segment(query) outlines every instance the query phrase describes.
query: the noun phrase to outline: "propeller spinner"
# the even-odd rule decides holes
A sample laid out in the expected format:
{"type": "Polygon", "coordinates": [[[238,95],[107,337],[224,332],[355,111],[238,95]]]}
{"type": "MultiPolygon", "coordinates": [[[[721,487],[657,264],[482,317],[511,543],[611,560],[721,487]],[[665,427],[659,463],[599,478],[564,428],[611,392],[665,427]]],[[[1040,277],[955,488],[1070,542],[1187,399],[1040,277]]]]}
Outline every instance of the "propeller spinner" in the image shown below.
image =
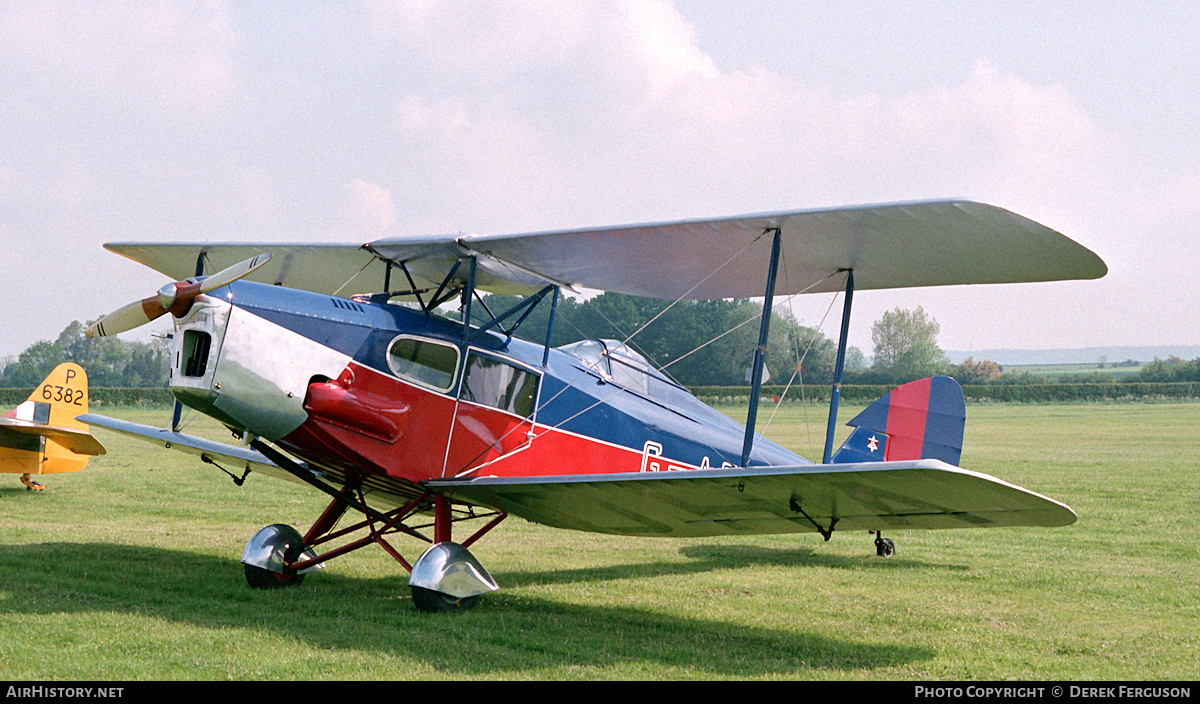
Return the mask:
{"type": "Polygon", "coordinates": [[[171,282],[163,286],[156,294],[145,299],[128,304],[99,320],[86,330],[85,337],[92,338],[113,335],[139,327],[152,321],[169,312],[178,317],[185,315],[197,296],[225,286],[246,276],[263,266],[271,259],[271,253],[265,253],[229,267],[213,275],[198,281],[171,282]]]}

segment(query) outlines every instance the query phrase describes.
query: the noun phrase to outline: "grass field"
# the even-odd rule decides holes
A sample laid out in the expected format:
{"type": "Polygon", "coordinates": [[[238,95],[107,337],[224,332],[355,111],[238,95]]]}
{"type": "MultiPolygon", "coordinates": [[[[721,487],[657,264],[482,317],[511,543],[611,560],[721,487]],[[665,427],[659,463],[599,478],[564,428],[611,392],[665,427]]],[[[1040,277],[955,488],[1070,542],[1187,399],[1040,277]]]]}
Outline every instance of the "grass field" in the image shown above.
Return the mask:
{"type": "MultiPolygon", "coordinates": [[[[265,523],[284,522],[306,529],[325,504],[321,494],[254,475],[240,489],[223,474],[186,456],[97,430],[109,453],[78,474],[47,477],[48,491],[28,494],[12,475],[0,475],[0,680],[665,679],[1067,680],[1196,679],[1200,676],[1200,544],[1197,537],[1200,404],[970,407],[963,464],[1064,501],[1079,513],[1079,523],[1062,529],[1004,529],[896,533],[897,556],[877,558],[869,534],[837,534],[827,543],[814,535],[685,540],[621,538],[555,531],[511,518],[471,549],[503,587],[465,614],[418,614],[409,599],[406,573],[380,550],[363,550],[335,560],[296,589],[262,592],[246,587],[238,560],[245,541],[265,523]]],[[[812,457],[823,433],[824,409],[797,405],[780,411],[767,431],[770,436],[812,457]]],[[[158,425],[168,412],[117,409],[110,414],[158,425]]],[[[410,542],[401,547],[413,559],[421,549],[410,542]]]]}

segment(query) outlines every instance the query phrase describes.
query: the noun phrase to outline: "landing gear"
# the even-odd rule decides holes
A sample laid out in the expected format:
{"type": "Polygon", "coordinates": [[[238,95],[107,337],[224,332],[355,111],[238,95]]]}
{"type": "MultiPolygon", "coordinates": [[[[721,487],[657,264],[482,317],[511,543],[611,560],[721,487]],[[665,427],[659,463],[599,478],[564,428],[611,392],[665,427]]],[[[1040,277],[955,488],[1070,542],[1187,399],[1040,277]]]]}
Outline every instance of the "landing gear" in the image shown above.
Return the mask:
{"type": "Polygon", "coordinates": [[[418,587],[410,587],[414,604],[421,612],[442,613],[465,611],[471,609],[477,600],[477,596],[458,598],[444,593],[418,587]]]}
{"type": "Polygon", "coordinates": [[[262,529],[247,543],[242,556],[246,581],[252,587],[262,589],[272,589],[299,585],[308,571],[323,568],[323,562],[302,570],[292,568],[302,558],[316,557],[312,549],[305,549],[302,536],[292,527],[282,524],[275,524],[262,529]]]}
{"type": "Polygon", "coordinates": [[[409,583],[414,603],[419,610],[427,612],[448,612],[469,610],[474,605],[478,596],[498,589],[496,582],[466,548],[453,542],[445,541],[431,546],[414,564],[410,576],[409,583]]]}
{"type": "Polygon", "coordinates": [[[450,501],[445,496],[424,494],[406,505],[383,514],[367,507],[360,488],[340,492],[332,491],[334,499],[305,536],[290,526],[277,524],[263,528],[247,543],[242,556],[246,581],[252,588],[269,589],[299,585],[307,572],[325,567],[324,561],[371,544],[378,545],[410,571],[409,583],[414,604],[419,610],[429,612],[456,612],[471,609],[480,595],[497,590],[499,586],[466,548],[501,522],[507,514],[496,513],[455,517],[450,501]],[[405,534],[433,543],[411,566],[386,539],[397,534],[405,534]],[[450,541],[451,527],[456,520],[492,519],[461,544],[450,541]],[[348,509],[360,510],[367,520],[339,530],[333,529],[348,509]],[[316,548],[364,529],[368,535],[317,555],[316,548]],[[431,509],[435,517],[431,526],[406,527],[403,520],[431,509]],[[434,536],[432,541],[416,529],[433,526],[434,536]]]}
{"type": "Polygon", "coordinates": [[[258,589],[271,589],[298,586],[303,580],[306,575],[290,571],[278,573],[250,565],[244,565],[245,578],[249,586],[258,589]]]}
{"type": "Polygon", "coordinates": [[[878,557],[892,557],[895,553],[895,543],[891,539],[882,537],[881,532],[875,531],[870,531],[877,536],[874,541],[878,557]]]}
{"type": "Polygon", "coordinates": [[[20,480],[26,487],[28,491],[44,491],[45,486],[38,482],[34,481],[30,478],[30,474],[26,473],[21,476],[20,480]]]}

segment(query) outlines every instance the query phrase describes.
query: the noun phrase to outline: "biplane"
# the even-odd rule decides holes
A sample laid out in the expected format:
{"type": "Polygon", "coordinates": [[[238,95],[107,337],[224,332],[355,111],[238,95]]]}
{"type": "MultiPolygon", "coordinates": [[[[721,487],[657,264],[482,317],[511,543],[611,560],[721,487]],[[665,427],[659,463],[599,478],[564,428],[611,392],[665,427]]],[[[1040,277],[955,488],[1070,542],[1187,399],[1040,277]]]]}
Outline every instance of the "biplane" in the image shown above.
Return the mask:
{"type": "Polygon", "coordinates": [[[250,538],[241,558],[249,585],[265,588],[296,584],[334,557],[376,544],[409,570],[413,602],[422,611],[465,610],[499,585],[468,549],[508,516],[566,529],[633,536],[701,536],[869,531],[881,556],[896,549],[884,531],[1000,526],[1064,526],[1077,520],[1069,506],[958,465],[965,413],[961,388],[950,378],[927,379],[896,388],[851,421],[854,431],[835,453],[833,441],[854,291],[888,288],[1094,279],[1108,270],[1100,257],[1056,231],[998,207],[967,201],[941,201],[762,214],[718,219],[528,234],[396,237],[363,244],[113,243],[105,247],[172,278],[157,294],[118,310],[89,328],[89,336],[117,334],[171,312],[174,323],[170,388],[178,402],[170,427],[155,428],[90,414],[82,420],[199,457],[241,481],[252,471],[300,482],[329,495],[329,505],[305,532],[284,524],[269,525],[250,538]],[[551,347],[557,304],[563,291],[602,290],[663,299],[763,298],[747,420],[743,425],[705,405],[623,340],[592,339],[551,347]],[[843,315],[823,459],[816,464],[754,432],[774,297],[804,292],[842,295],[843,315]],[[241,441],[221,444],[178,431],[182,406],[213,417],[241,441]],[[522,328],[536,306],[549,306],[549,324],[532,334],[522,328]],[[519,304],[492,312],[481,292],[521,296],[519,304]],[[404,557],[396,542],[410,537],[425,547],[416,560],[404,557]]]}
{"type": "Polygon", "coordinates": [[[85,371],[75,363],[64,363],[57,366],[23,403],[0,417],[0,473],[20,474],[20,481],[31,491],[43,491],[44,485],[33,479],[34,475],[75,472],[84,468],[91,457],[105,454],[105,449],[90,433],[88,426],[76,417],[88,413],[88,383],[85,371]]]}

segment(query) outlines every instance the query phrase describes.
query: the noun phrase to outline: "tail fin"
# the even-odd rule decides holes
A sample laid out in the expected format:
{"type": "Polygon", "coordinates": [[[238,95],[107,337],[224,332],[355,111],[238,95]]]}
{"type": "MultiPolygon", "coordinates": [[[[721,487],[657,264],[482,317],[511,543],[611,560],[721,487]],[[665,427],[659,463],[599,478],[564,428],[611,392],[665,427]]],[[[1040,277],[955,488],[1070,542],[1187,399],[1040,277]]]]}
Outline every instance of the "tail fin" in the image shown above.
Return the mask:
{"type": "Polygon", "coordinates": [[[88,413],[88,381],[86,373],[77,363],[64,363],[57,366],[43,382],[31,393],[26,402],[22,404],[5,416],[41,423],[52,426],[75,428],[87,431],[87,425],[76,420],[77,416],[88,413]]]}
{"type": "Polygon", "coordinates": [[[961,456],[965,419],[965,402],[961,386],[951,377],[934,377],[911,382],[893,389],[846,424],[856,428],[832,459],[832,463],[850,463],[867,461],[937,459],[957,466],[961,456]]]}
{"type": "Polygon", "coordinates": [[[86,372],[76,363],[59,364],[31,394],[27,400],[0,418],[0,472],[27,474],[74,472],[83,468],[91,456],[105,454],[103,446],[91,436],[87,425],[75,418],[88,412],[88,386],[86,372]]]}

